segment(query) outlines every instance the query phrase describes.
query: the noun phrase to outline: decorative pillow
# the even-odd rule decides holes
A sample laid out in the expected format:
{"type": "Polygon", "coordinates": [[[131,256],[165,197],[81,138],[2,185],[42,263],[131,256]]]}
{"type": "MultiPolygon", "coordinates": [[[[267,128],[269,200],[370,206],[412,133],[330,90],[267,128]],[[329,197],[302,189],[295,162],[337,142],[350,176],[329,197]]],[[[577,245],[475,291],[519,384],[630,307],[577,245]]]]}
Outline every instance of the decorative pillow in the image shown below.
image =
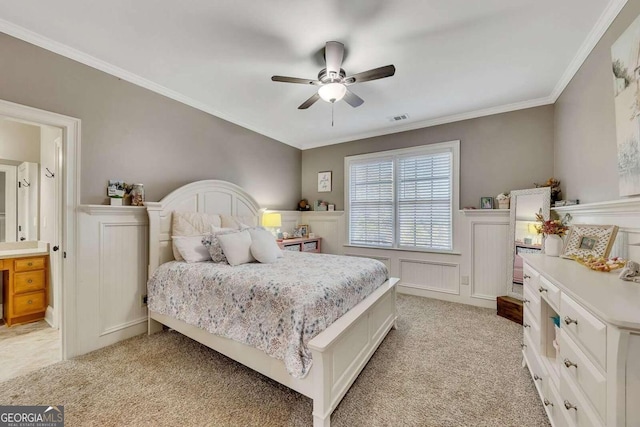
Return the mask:
{"type": "MultiPolygon", "coordinates": [[[[221,227],[221,220],[220,215],[195,212],[182,212],[174,211],[172,215],[172,236],[201,236],[210,231],[212,226],[221,227]]],[[[179,261],[184,260],[173,243],[173,248],[174,258],[179,261]]]]}
{"type": "Polygon", "coordinates": [[[284,256],[274,237],[270,232],[263,229],[256,228],[252,228],[247,230],[249,232],[252,241],[250,249],[251,253],[256,260],[261,263],[273,263],[280,257],[284,256]]]}
{"type": "Polygon", "coordinates": [[[224,215],[220,215],[221,221],[221,226],[225,228],[230,228],[238,230],[243,229],[249,227],[257,226],[257,217],[251,216],[240,216],[224,215]]]}
{"type": "Polygon", "coordinates": [[[252,243],[251,236],[247,230],[234,233],[226,234],[220,234],[217,236],[223,252],[226,257],[229,264],[234,266],[255,261],[255,258],[252,256],[250,248],[252,243]]]}
{"type": "Polygon", "coordinates": [[[237,233],[237,230],[236,230],[211,226],[211,232],[204,235],[201,240],[201,244],[206,248],[213,262],[220,263],[222,262],[227,263],[227,259],[223,252],[219,242],[218,236],[225,234],[237,233]]]}
{"type": "Polygon", "coordinates": [[[208,250],[202,243],[203,236],[172,236],[172,240],[175,248],[176,248],[183,259],[188,263],[193,263],[197,262],[210,261],[211,257],[208,250]]]}

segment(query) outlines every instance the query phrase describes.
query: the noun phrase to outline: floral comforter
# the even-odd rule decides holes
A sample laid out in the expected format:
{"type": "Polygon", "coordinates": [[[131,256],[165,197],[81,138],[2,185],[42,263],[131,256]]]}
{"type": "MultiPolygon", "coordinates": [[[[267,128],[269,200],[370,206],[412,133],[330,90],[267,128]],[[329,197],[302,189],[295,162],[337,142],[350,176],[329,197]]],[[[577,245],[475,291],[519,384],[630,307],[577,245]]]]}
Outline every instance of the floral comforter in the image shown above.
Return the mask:
{"type": "Polygon", "coordinates": [[[372,259],[321,254],[297,253],[284,251],[285,256],[272,264],[251,263],[233,267],[227,264],[208,262],[188,264],[184,262],[172,261],[159,266],[148,283],[148,309],[175,318],[215,334],[258,348],[273,357],[284,361],[287,371],[296,378],[304,378],[312,365],[312,357],[307,343],[350,309],[369,295],[389,277],[386,266],[380,262],[372,259]]]}

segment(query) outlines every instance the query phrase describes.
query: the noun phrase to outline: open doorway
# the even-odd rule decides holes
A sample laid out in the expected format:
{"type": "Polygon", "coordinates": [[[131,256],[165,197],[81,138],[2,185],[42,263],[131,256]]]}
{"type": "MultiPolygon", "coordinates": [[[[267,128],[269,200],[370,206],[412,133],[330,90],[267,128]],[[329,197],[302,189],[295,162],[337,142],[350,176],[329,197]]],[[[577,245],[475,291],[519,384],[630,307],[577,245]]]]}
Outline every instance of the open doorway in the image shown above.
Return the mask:
{"type": "Polygon", "coordinates": [[[0,326],[0,381],[32,371],[62,360],[62,336],[56,302],[57,288],[61,286],[59,244],[62,226],[60,212],[61,208],[62,128],[27,122],[0,115],[0,290],[0,310],[4,324],[0,326]]]}
{"type": "MultiPolygon", "coordinates": [[[[76,238],[77,211],[79,204],[79,187],[80,177],[79,158],[80,136],[80,120],[55,113],[5,101],[0,99],[0,116],[14,122],[37,126],[44,130],[43,134],[49,131],[55,134],[51,139],[53,145],[46,146],[54,151],[55,165],[38,168],[38,172],[56,179],[41,178],[40,183],[45,179],[45,186],[51,187],[45,194],[56,201],[55,215],[41,218],[39,208],[37,220],[31,213],[28,217],[30,227],[37,228],[39,233],[44,230],[55,230],[57,234],[53,237],[46,237],[52,241],[46,252],[50,258],[48,277],[54,276],[45,316],[45,322],[59,332],[60,346],[57,359],[62,360],[75,356],[77,352],[76,331],[76,270],[75,253],[77,245],[76,238]],[[48,305],[49,300],[53,302],[53,306],[48,305]],[[53,187],[49,183],[56,183],[53,187]]],[[[24,263],[17,270],[30,272],[39,267],[38,262],[24,263]]],[[[31,284],[29,276],[23,283],[31,284]]],[[[20,242],[16,231],[16,244],[20,242]]],[[[26,297],[22,302],[28,304],[26,297]]],[[[20,221],[16,213],[16,222],[20,221]]],[[[27,178],[27,185],[31,183],[27,178]]]]}

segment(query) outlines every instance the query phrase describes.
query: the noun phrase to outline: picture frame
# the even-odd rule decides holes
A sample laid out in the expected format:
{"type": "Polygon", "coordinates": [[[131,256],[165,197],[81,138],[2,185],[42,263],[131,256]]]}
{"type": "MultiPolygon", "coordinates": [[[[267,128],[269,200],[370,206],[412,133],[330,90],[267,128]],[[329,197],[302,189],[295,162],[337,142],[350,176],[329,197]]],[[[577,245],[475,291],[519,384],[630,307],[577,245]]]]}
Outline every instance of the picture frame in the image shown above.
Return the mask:
{"type": "Polygon", "coordinates": [[[309,226],[305,224],[299,224],[294,230],[294,237],[301,238],[308,238],[309,234],[309,226]]]}
{"type": "Polygon", "coordinates": [[[318,187],[317,192],[332,192],[332,171],[323,171],[318,173],[318,187]]]}
{"type": "Polygon", "coordinates": [[[481,197],[480,202],[480,208],[483,209],[493,209],[493,197],[481,197]]]}
{"type": "Polygon", "coordinates": [[[599,225],[577,224],[570,226],[560,257],[571,259],[576,256],[581,257],[590,256],[607,258],[609,255],[619,228],[614,225],[599,225]]]}

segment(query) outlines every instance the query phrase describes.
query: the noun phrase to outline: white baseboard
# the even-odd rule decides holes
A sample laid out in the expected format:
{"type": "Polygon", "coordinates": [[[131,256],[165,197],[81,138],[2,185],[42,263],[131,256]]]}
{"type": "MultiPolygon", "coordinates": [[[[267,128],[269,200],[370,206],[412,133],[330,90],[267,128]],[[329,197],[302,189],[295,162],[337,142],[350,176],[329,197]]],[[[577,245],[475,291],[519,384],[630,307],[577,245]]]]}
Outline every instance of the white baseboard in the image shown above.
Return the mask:
{"type": "Polygon", "coordinates": [[[47,308],[45,314],[45,319],[44,319],[52,328],[57,329],[57,324],[55,316],[55,311],[52,306],[47,306],[47,308]]]}
{"type": "Polygon", "coordinates": [[[402,285],[400,282],[397,286],[397,291],[398,293],[429,298],[452,302],[465,304],[479,307],[495,309],[497,308],[497,302],[495,301],[475,298],[471,298],[453,294],[450,294],[407,286],[402,285]]]}

